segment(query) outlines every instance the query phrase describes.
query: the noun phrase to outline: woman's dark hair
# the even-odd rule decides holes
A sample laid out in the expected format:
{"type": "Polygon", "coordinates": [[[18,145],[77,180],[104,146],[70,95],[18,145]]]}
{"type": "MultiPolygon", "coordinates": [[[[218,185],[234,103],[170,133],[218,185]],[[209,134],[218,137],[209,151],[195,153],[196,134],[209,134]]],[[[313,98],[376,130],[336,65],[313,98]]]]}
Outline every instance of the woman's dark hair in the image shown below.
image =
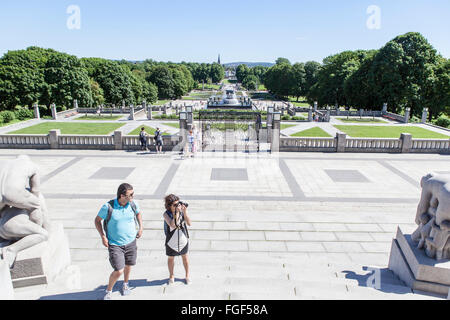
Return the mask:
{"type": "Polygon", "coordinates": [[[141,131],[145,130],[145,127],[143,127],[142,126],[141,131]]]}
{"type": "Polygon", "coordinates": [[[117,199],[120,199],[121,194],[122,195],[126,195],[126,192],[129,190],[133,190],[133,188],[130,184],[126,183],[124,183],[120,185],[117,191],[117,199]]]}
{"type": "Polygon", "coordinates": [[[173,194],[171,194],[165,197],[165,206],[166,210],[170,211],[171,206],[174,202],[179,201],[179,197],[173,194]]]}

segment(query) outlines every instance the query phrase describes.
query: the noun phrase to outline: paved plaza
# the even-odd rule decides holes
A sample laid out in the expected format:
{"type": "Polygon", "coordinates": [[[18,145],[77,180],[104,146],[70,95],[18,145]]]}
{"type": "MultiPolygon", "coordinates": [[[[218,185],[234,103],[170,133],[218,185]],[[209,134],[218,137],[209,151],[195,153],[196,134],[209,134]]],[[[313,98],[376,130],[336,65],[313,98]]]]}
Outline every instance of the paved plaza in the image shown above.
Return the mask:
{"type": "MultiPolygon", "coordinates": [[[[428,299],[436,297],[413,292],[402,284],[387,268],[391,243],[398,226],[407,234],[415,230],[414,218],[421,191],[419,183],[421,177],[430,172],[450,173],[449,157],[441,155],[286,153],[274,154],[206,153],[184,160],[177,154],[156,155],[142,152],[45,150],[1,150],[0,159],[9,159],[20,154],[28,154],[41,169],[42,186],[52,221],[62,223],[69,241],[72,262],[78,285],[68,285],[64,276],[53,285],[16,289],[16,299],[98,299],[111,271],[107,253],[94,226],[94,219],[100,207],[114,197],[119,184],[126,181],[134,186],[136,198],[142,208],[145,230],[142,239],[138,241],[139,258],[132,277],[133,299],[428,299]],[[190,253],[193,284],[188,287],[181,282],[184,273],[181,261],[177,261],[175,275],[180,280],[170,287],[166,285],[168,275],[164,250],[163,213],[163,196],[173,192],[188,202],[192,222],[190,253]],[[383,276],[381,289],[368,288],[366,283],[372,272],[367,267],[378,267],[383,276]]],[[[116,291],[116,299],[125,299],[116,291]]]]}

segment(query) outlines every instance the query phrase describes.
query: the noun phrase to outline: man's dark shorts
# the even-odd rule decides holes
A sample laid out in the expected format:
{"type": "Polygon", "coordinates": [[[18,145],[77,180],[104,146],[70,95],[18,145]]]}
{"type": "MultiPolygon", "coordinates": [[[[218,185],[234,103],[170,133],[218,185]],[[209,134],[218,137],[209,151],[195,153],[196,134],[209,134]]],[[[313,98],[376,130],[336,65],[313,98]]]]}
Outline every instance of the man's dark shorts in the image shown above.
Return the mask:
{"type": "Polygon", "coordinates": [[[123,270],[125,266],[132,266],[136,265],[137,254],[137,250],[136,239],[132,242],[124,246],[119,246],[109,245],[108,252],[109,250],[109,258],[111,265],[115,271],[123,270]]]}

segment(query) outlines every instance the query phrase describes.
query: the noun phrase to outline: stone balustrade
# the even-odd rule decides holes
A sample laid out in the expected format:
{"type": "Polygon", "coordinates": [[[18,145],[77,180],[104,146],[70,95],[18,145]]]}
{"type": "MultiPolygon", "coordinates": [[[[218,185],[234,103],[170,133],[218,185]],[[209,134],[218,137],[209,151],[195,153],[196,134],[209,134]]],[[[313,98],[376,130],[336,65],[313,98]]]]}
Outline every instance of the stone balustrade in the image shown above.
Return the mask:
{"type": "Polygon", "coordinates": [[[450,153],[450,139],[446,140],[426,139],[413,139],[412,141],[412,145],[410,151],[410,152],[415,153],[433,153],[435,152],[450,153]]]}
{"type": "MultiPolygon", "coordinates": [[[[374,152],[405,153],[431,153],[450,154],[450,139],[412,139],[411,135],[407,134],[402,134],[400,138],[396,139],[386,138],[349,138],[344,134],[338,134],[333,138],[295,137],[280,137],[279,152],[350,152],[357,153],[366,152],[370,153],[374,152]]],[[[78,149],[82,150],[87,149],[116,150],[140,150],[140,142],[138,136],[131,136],[123,135],[121,131],[117,131],[112,135],[61,135],[59,130],[51,130],[48,135],[12,135],[4,134],[0,135],[0,149],[78,149]]],[[[163,151],[178,151],[180,147],[181,136],[177,135],[171,136],[163,136],[163,151]]],[[[148,145],[154,145],[153,136],[148,136],[148,145]]],[[[222,150],[222,145],[217,148],[222,150]]]]}
{"type": "Polygon", "coordinates": [[[113,136],[91,135],[86,135],[82,136],[78,135],[58,135],[58,148],[61,149],[114,149],[115,145],[113,136]]]}
{"type": "Polygon", "coordinates": [[[300,137],[281,137],[280,140],[280,150],[278,151],[285,152],[293,152],[298,151],[309,152],[316,151],[323,152],[336,151],[336,138],[322,138],[300,137]]]}
{"type": "MultiPolygon", "coordinates": [[[[86,113],[90,114],[94,113],[94,114],[98,113],[99,109],[101,114],[112,114],[110,113],[117,114],[129,114],[132,108],[128,107],[124,107],[126,108],[79,108],[77,109],[78,113],[86,113]]],[[[145,113],[145,109],[141,106],[139,106],[134,108],[135,112],[135,114],[142,111],[143,109],[145,113]]]]}
{"type": "Polygon", "coordinates": [[[402,148],[402,139],[377,138],[346,138],[345,152],[401,152],[402,148]]]}
{"type": "Polygon", "coordinates": [[[37,149],[46,149],[50,147],[49,135],[12,135],[4,134],[0,136],[0,148],[8,148],[15,149],[13,148],[22,149],[26,149],[30,148],[37,149]]]}
{"type": "Polygon", "coordinates": [[[318,138],[296,137],[281,137],[280,142],[280,152],[333,152],[372,153],[376,152],[403,153],[431,153],[450,154],[450,139],[412,139],[411,134],[402,134],[400,138],[396,139],[388,138],[349,138],[344,134],[337,134],[335,138],[318,138]]]}

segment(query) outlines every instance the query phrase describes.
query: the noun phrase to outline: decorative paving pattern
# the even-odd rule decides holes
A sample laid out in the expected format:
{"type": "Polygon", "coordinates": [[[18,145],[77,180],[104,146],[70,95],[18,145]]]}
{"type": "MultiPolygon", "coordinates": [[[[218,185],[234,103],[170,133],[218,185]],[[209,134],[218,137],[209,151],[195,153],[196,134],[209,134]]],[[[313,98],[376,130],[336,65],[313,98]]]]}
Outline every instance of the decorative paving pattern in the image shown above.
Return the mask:
{"type": "Polygon", "coordinates": [[[214,181],[248,181],[248,177],[247,170],[246,168],[213,168],[211,174],[211,180],[214,181]]]}
{"type": "Polygon", "coordinates": [[[357,170],[331,170],[325,169],[324,171],[326,172],[331,179],[335,182],[344,182],[361,183],[370,182],[368,179],[357,170]]]}
{"type": "Polygon", "coordinates": [[[129,175],[137,168],[131,168],[111,167],[102,167],[102,168],[92,175],[89,179],[105,180],[123,180],[129,177],[129,175]]]}

